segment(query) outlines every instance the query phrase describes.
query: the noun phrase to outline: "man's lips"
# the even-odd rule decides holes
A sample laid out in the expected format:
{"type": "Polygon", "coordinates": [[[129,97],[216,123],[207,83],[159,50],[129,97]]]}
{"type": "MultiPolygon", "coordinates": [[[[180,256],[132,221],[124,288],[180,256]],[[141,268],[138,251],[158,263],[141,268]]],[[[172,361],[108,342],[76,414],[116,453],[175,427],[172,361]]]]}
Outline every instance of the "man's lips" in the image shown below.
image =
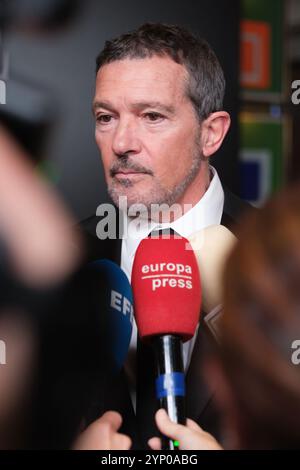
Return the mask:
{"type": "Polygon", "coordinates": [[[131,174],[140,174],[141,172],[132,171],[132,170],[130,171],[119,171],[115,173],[118,174],[126,174],[124,175],[131,174]]]}
{"type": "Polygon", "coordinates": [[[140,175],[144,175],[147,173],[143,172],[138,172],[131,170],[122,171],[119,171],[115,172],[114,176],[121,177],[126,177],[140,175]]]}
{"type": "Polygon", "coordinates": [[[110,173],[110,177],[114,178],[114,177],[122,179],[126,178],[136,177],[139,175],[144,176],[142,175],[146,175],[153,176],[153,172],[149,169],[140,165],[140,166],[132,164],[133,163],[128,162],[128,164],[120,166],[116,163],[111,166],[109,173],[110,173]]]}

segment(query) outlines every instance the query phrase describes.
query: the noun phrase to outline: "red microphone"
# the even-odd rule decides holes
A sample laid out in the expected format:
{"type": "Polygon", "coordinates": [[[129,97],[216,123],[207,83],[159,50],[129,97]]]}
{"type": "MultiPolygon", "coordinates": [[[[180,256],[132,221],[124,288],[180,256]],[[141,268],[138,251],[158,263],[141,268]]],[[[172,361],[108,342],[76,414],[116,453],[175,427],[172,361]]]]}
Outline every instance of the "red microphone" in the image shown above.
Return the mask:
{"type": "MultiPolygon", "coordinates": [[[[201,304],[201,289],[199,271],[195,255],[188,240],[176,234],[155,236],[151,234],[149,238],[142,240],[136,252],[132,273],[132,282],[135,316],[139,334],[142,340],[150,342],[154,348],[156,358],[158,373],[156,381],[156,394],[160,407],[165,408],[172,421],[182,424],[186,424],[185,403],[185,384],[182,347],[182,343],[192,338],[195,332],[199,320],[201,304]]],[[[175,449],[174,442],[170,440],[163,440],[163,449],[175,449]]]]}

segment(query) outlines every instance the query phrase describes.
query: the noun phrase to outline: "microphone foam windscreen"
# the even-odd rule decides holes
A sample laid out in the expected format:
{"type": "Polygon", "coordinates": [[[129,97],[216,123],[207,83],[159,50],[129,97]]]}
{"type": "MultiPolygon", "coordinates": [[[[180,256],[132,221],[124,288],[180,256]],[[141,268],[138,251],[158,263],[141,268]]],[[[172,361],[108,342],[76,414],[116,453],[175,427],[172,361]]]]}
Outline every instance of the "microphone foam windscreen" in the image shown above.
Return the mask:
{"type": "Polygon", "coordinates": [[[132,273],[132,284],[134,300],[134,310],[140,338],[147,338],[154,335],[175,334],[180,336],[185,341],[191,338],[194,334],[199,320],[201,304],[201,288],[199,272],[196,257],[187,239],[175,235],[153,237],[152,236],[141,241],[136,253],[132,273]]]}

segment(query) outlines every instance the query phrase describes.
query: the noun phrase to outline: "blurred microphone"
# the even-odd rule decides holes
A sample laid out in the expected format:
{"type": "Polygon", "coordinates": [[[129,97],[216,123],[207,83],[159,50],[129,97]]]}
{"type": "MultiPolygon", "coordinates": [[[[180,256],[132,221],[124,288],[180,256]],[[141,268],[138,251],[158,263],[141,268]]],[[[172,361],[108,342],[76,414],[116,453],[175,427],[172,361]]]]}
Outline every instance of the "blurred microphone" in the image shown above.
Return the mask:
{"type": "Polygon", "coordinates": [[[222,301],[222,280],[223,270],[229,254],[237,240],[235,236],[225,227],[221,225],[213,225],[199,231],[188,238],[192,248],[196,256],[201,278],[202,294],[202,309],[207,315],[203,318],[214,337],[218,340],[219,334],[218,323],[221,317],[222,309],[221,305],[222,301]]]}
{"type": "MultiPolygon", "coordinates": [[[[158,374],[156,381],[156,394],[160,407],[164,408],[172,421],[182,424],[186,424],[185,401],[185,383],[182,347],[182,343],[192,338],[195,332],[199,319],[201,303],[201,289],[199,272],[196,259],[188,241],[184,238],[172,235],[167,238],[161,235],[154,238],[152,233],[151,238],[143,239],[137,250],[132,271],[132,283],[134,298],[135,316],[140,337],[143,341],[150,341],[154,348],[156,357],[158,374]]],[[[162,444],[163,449],[175,449],[174,441],[164,438],[162,444]]]]}
{"type": "Polygon", "coordinates": [[[78,11],[80,4],[79,0],[0,0],[0,25],[12,25],[25,28],[48,30],[54,30],[66,24],[78,11]]]}
{"type": "Polygon", "coordinates": [[[91,269],[98,273],[99,277],[99,296],[102,300],[101,304],[106,312],[107,318],[107,327],[108,347],[112,354],[112,358],[114,367],[114,371],[119,371],[122,367],[127,356],[132,332],[133,314],[133,299],[131,287],[126,275],[118,265],[108,259],[104,259],[93,262],[89,265],[91,269]]]}
{"type": "Polygon", "coordinates": [[[32,35],[36,34],[37,37],[50,33],[54,34],[63,30],[75,19],[86,5],[82,6],[83,2],[76,0],[0,0],[0,77],[2,85],[4,84],[4,92],[0,98],[1,102],[5,101],[5,106],[0,106],[0,123],[5,126],[26,151],[26,156],[32,159],[34,163],[41,164],[45,146],[53,125],[55,126],[57,105],[55,98],[49,88],[37,83],[35,79],[30,77],[25,77],[16,70],[10,67],[9,50],[7,34],[8,30],[18,31],[32,35]]]}

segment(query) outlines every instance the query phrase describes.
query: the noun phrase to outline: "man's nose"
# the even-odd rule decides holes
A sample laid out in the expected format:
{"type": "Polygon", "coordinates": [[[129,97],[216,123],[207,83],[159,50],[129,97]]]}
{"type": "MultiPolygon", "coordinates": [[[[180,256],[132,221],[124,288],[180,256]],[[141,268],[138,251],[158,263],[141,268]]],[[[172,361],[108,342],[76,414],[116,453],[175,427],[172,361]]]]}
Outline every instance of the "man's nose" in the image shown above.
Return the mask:
{"type": "Polygon", "coordinates": [[[138,130],[136,124],[131,120],[121,120],[120,120],[114,134],[112,145],[113,152],[118,156],[122,156],[126,154],[138,154],[141,150],[141,142],[138,135],[138,130]]]}

